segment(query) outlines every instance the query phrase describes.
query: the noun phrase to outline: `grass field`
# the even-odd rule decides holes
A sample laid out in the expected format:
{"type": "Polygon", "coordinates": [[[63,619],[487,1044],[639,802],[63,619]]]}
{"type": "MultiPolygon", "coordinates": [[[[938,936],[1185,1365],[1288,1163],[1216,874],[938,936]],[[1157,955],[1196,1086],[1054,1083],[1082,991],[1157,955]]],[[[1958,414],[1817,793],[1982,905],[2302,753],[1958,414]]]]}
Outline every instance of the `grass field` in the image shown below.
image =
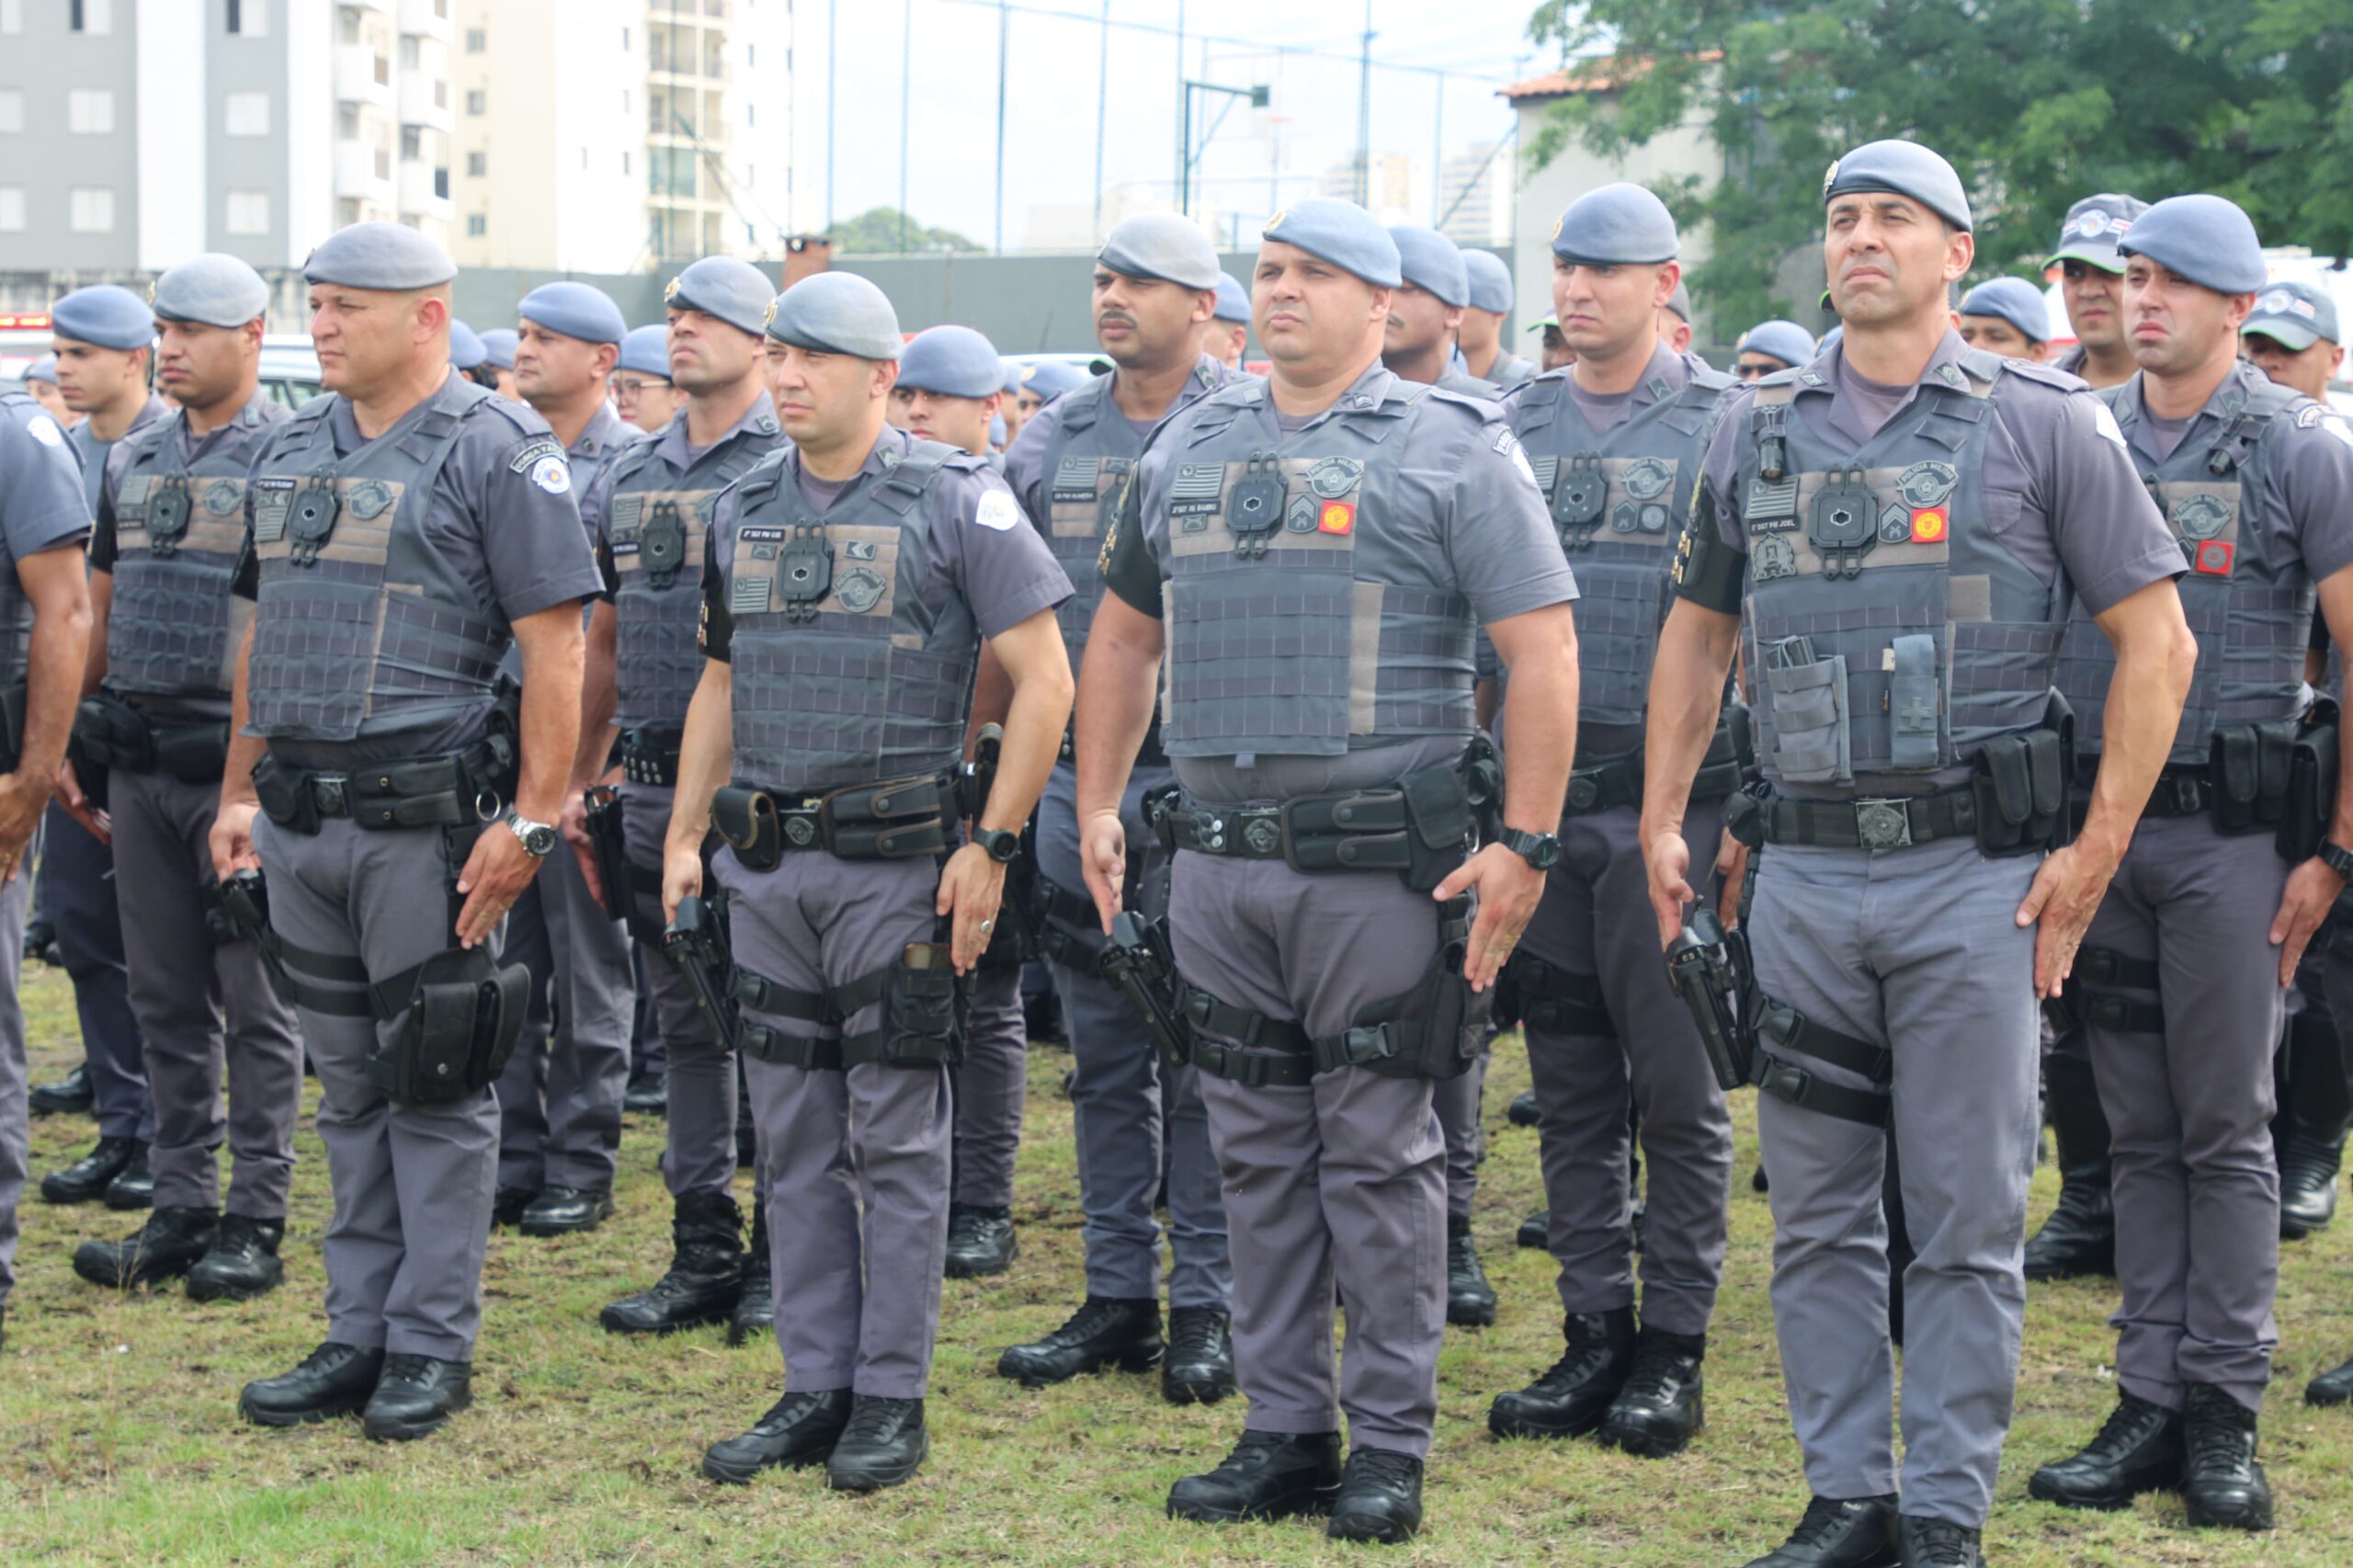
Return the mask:
{"type": "MultiPolygon", "coordinates": [[[[668,1204],[656,1170],[660,1124],[632,1120],[623,1144],[620,1217],[594,1236],[554,1242],[493,1236],[473,1411],[422,1444],[374,1446],[349,1421],[278,1434],[242,1425],[233,1408],[241,1383],[287,1368],[321,1336],[319,1240],[329,1211],[324,1161],[305,1118],[287,1250],[289,1286],[257,1303],[198,1308],[178,1294],[117,1296],[79,1282],[67,1260],[77,1237],[124,1230],[122,1215],[28,1204],[0,1374],[0,1563],[1292,1563],[1330,1561],[1344,1551],[1302,1523],[1209,1529],[1163,1518],[1167,1486],[1220,1457],[1240,1426],[1242,1405],[1170,1410],[1151,1379],[1116,1375],[1029,1394],[992,1375],[998,1348],[1056,1324],[1081,1294],[1078,1209],[1061,1054],[1036,1052],[1017,1206],[1023,1254],[1007,1278],[948,1284],[930,1409],[934,1456],[914,1484],[866,1499],[827,1494],[809,1471],[723,1490],[698,1478],[700,1450],[764,1411],[780,1386],[773,1344],[727,1350],[717,1328],[652,1343],[608,1338],[593,1321],[606,1299],[649,1281],[666,1259],[668,1204]]],[[[1505,1125],[1504,1107],[1527,1080],[1525,1061],[1507,1040],[1490,1083],[1479,1233],[1504,1304],[1495,1328],[1449,1333],[1425,1534],[1381,1560],[1399,1563],[1602,1562],[1643,1568],[1738,1564],[1779,1541],[1806,1494],[1783,1407],[1766,1286],[1770,1219],[1745,1180],[1756,1153],[1744,1096],[1731,1267],[1710,1348],[1709,1428],[1686,1457],[1655,1464],[1594,1447],[1494,1443],[1483,1428],[1487,1400],[1554,1359],[1561,1330],[1549,1259],[1512,1248],[1512,1230],[1537,1198],[1534,1132],[1505,1125]]],[[[2035,1290],[2016,1424],[1988,1541],[2006,1565],[2353,1564],[2353,1415],[2304,1408],[2302,1381],[2353,1350],[2353,1250],[2345,1229],[2286,1249],[2278,1378],[2263,1438],[2282,1528],[2258,1539],[2188,1532],[2177,1501],[2148,1499],[2120,1516],[2073,1516],[2024,1499],[2031,1466],[2078,1444],[2114,1403],[2104,1281],[2035,1290]]],[[[26,985],[36,1083],[55,1076],[78,1054],[63,976],[34,968],[26,985]]],[[[35,1177],[91,1136],[85,1118],[35,1123],[35,1177]]],[[[2048,1169],[2036,1181],[2037,1216],[2055,1196],[2048,1169]]]]}

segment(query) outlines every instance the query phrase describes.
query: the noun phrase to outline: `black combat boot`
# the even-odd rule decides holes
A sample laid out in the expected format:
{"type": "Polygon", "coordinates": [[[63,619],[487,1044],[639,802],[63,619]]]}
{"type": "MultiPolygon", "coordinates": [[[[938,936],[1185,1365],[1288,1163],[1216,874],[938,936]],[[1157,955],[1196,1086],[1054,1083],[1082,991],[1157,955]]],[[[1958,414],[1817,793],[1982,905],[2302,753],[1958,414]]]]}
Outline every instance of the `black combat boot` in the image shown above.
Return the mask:
{"type": "Polygon", "coordinates": [[[705,1477],[722,1483],[744,1484],[765,1469],[803,1467],[826,1461],[848,1421],[853,1402],[851,1390],[789,1392],[745,1433],[719,1442],[707,1450],[701,1468],[705,1477]]]}
{"type": "Polygon", "coordinates": [[[1447,1322],[1452,1325],[1486,1326],[1495,1323],[1497,1297],[1483,1268],[1475,1245],[1469,1217],[1448,1216],[1447,1272],[1447,1322]]]}
{"type": "Polygon", "coordinates": [[[1423,1520],[1422,1486],[1424,1462],[1418,1458],[1393,1451],[1358,1447],[1349,1452],[1325,1533],[1332,1540],[1399,1545],[1415,1535],[1423,1520]]]}
{"type": "Polygon", "coordinates": [[[1561,1437],[1580,1436],[1598,1428],[1631,1373],[1637,1333],[1632,1308],[1569,1316],[1565,1322],[1566,1352],[1529,1388],[1497,1395],[1491,1408],[1488,1426],[1496,1437],[1561,1437]]]}
{"type": "Polygon", "coordinates": [[[2353,1358],[2313,1379],[2307,1386],[2304,1396],[2307,1403],[2318,1407],[2341,1406],[2353,1402],[2353,1358]]]}
{"type": "Polygon", "coordinates": [[[2122,1391],[2118,1406],[2091,1442],[2075,1456],[2039,1467],[2029,1481],[2029,1496],[2067,1507],[2107,1510],[2126,1509],[2139,1494],[2178,1490],[2183,1477],[2184,1422],[2181,1415],[2122,1391]]]}
{"type": "Polygon", "coordinates": [[[2086,1274],[2114,1275],[2115,1220],[2110,1183],[2109,1127],[2099,1102],[2090,1062],[2062,1048],[2044,1057],[2046,1104],[2057,1147],[2062,1187],[2056,1206],[2025,1248],[2024,1274],[2029,1280],[2049,1281],[2086,1274]]]}
{"type": "Polygon", "coordinates": [[[1003,1274],[1019,1252],[1009,1208],[951,1204],[944,1268],[947,1278],[976,1278],[1003,1274]]]}
{"type": "Polygon", "coordinates": [[[1706,1346],[1705,1336],[1673,1334],[1645,1325],[1638,1334],[1631,1370],[1597,1431],[1601,1441],[1643,1458],[1666,1458],[1681,1451],[1704,1425],[1702,1365],[1706,1346]]]}
{"type": "Polygon", "coordinates": [[[1532,1211],[1519,1225],[1516,1233],[1516,1242],[1518,1247],[1534,1250],[1546,1250],[1549,1246],[1549,1209],[1540,1209],[1532,1211]]]}
{"type": "Polygon", "coordinates": [[[615,1301],[602,1309],[598,1322],[608,1332],[635,1335],[659,1335],[727,1320],[739,1301],[742,1289],[742,1214],[733,1196],[723,1191],[695,1191],[675,1199],[673,1229],[674,1256],[668,1270],[653,1287],[615,1301]]]}
{"type": "Polygon", "coordinates": [[[2262,1531],[2273,1528],[2273,1506],[2263,1467],[2256,1460],[2258,1416],[2220,1387],[2192,1383],[2185,1388],[2185,1460],[2182,1487],[2191,1525],[2262,1531]]]}
{"type": "Polygon", "coordinates": [[[245,1301],[265,1293],[282,1282],[284,1269],[279,1255],[284,1231],[284,1217],[258,1218],[232,1212],[223,1216],[211,1247],[188,1271],[186,1289],[190,1299],[200,1302],[219,1300],[245,1301]]]}
{"type": "Polygon", "coordinates": [[[240,1408],[246,1420],[267,1426],[290,1426],[362,1410],[373,1393],[387,1358],[382,1349],[365,1349],[329,1342],[322,1344],[288,1373],[246,1384],[241,1394],[240,1408]]]}
{"type": "Polygon", "coordinates": [[[1512,1125],[1531,1128],[1539,1125],[1540,1120],[1540,1102],[1535,1090],[1531,1088],[1514,1096],[1507,1108],[1507,1119],[1512,1125]]]}
{"type": "Polygon", "coordinates": [[[650,1070],[632,1078],[625,1089],[623,1107],[626,1113],[658,1117],[666,1117],[667,1106],[666,1074],[650,1070]]]}
{"type": "Polygon", "coordinates": [[[154,1210],[138,1230],[120,1241],[84,1241],[72,1256],[74,1272],[86,1281],[109,1288],[124,1290],[179,1278],[204,1256],[213,1241],[218,1222],[217,1211],[211,1208],[167,1207],[154,1210]]]}
{"type": "Polygon", "coordinates": [[[550,1185],[530,1200],[521,1213],[518,1228],[525,1236],[544,1238],[593,1231],[616,1210],[609,1187],[581,1188],[550,1185]]]}
{"type": "Polygon", "coordinates": [[[1200,1522],[1231,1523],[1329,1512],[1338,1491],[1343,1471],[1341,1441],[1338,1433],[1291,1434],[1245,1430],[1234,1449],[1213,1471],[1179,1479],[1166,1500],[1166,1517],[1200,1522]]]}
{"type": "Polygon", "coordinates": [[[153,1202],[154,1180],[150,1162],[151,1144],[143,1142],[133,1142],[131,1158],[106,1187],[103,1201],[108,1209],[124,1211],[152,1209],[153,1202]]]}
{"type": "Polygon", "coordinates": [[[74,1204],[103,1199],[110,1185],[129,1165],[141,1146],[134,1139],[101,1137],[83,1157],[41,1177],[40,1191],[43,1200],[54,1204],[74,1204]]]}
{"type": "Polygon", "coordinates": [[[1212,1403],[1237,1391],[1230,1314],[1223,1307],[1175,1307],[1170,1310],[1167,1348],[1162,1363],[1161,1381],[1164,1400],[1172,1404],[1212,1403]]]}
{"type": "Polygon", "coordinates": [[[742,1259],[740,1296],[728,1322],[727,1344],[738,1347],[758,1335],[774,1330],[773,1278],[769,1234],[763,1199],[756,1201],[750,1244],[742,1259]]]}
{"type": "Polygon", "coordinates": [[[826,1460],[826,1484],[835,1490],[868,1492],[900,1485],[912,1478],[928,1454],[924,1400],[858,1395],[854,1395],[848,1420],[826,1460]]]}
{"type": "Polygon", "coordinates": [[[1112,1367],[1131,1372],[1145,1372],[1161,1362],[1165,1349],[1157,1298],[1117,1299],[1090,1296],[1064,1324],[1040,1340],[1011,1346],[1000,1355],[997,1374],[1032,1389],[1047,1387],[1112,1367]]]}
{"type": "Polygon", "coordinates": [[[1794,1532],[1782,1546],[1747,1564],[1745,1568],[1902,1568],[1897,1497],[1891,1494],[1856,1499],[1812,1498],[1794,1532]]]}
{"type": "Polygon", "coordinates": [[[494,1227],[513,1228],[518,1226],[525,1211],[540,1195],[539,1189],[515,1186],[499,1186],[494,1190],[492,1220],[494,1227]]]}
{"type": "Polygon", "coordinates": [[[37,1116],[62,1114],[88,1114],[94,1107],[94,1095],[85,1064],[76,1066],[63,1079],[55,1083],[35,1086],[29,1090],[28,1099],[30,1112],[37,1116]]]}
{"type": "Polygon", "coordinates": [[[1980,1529],[1944,1520],[1904,1516],[1900,1523],[1901,1562],[1904,1568],[1984,1568],[1980,1529]]]}
{"type": "Polygon", "coordinates": [[[471,1405],[471,1364],[411,1354],[387,1354],[374,1393],[368,1399],[363,1415],[363,1434],[371,1439],[405,1441],[423,1437],[443,1427],[453,1415],[471,1405]]]}
{"type": "Polygon", "coordinates": [[[2345,1060],[2331,1019],[2325,1013],[2307,1011],[2291,1018],[2278,1085],[2279,1110],[2272,1124],[2280,1185],[2280,1233],[2283,1239],[2298,1240],[2329,1227],[2337,1200],[2337,1181],[2349,1126],[2353,1128],[2353,1096],[2348,1096],[2345,1060]]]}

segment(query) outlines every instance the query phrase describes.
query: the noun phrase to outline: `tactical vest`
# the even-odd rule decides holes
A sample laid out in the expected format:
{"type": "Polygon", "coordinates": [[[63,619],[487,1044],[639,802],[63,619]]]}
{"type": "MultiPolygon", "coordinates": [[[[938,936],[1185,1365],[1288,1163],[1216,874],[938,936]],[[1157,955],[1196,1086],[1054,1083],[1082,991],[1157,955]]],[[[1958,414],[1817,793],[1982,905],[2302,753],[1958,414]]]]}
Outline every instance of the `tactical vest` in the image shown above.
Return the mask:
{"type": "MultiPolygon", "coordinates": [[[[2205,766],[2216,725],[2291,720],[2302,710],[2303,661],[2317,593],[2302,563],[2267,561],[2250,509],[2275,449],[2264,439],[2277,416],[2302,401],[2301,395],[2241,365],[2219,405],[2220,419],[2200,441],[2188,435],[2154,471],[2134,452],[2148,488],[2179,543],[2190,570],[2177,581],[2186,619],[2199,644],[2196,671],[2168,761],[2205,766]]],[[[2096,752],[2103,743],[2103,708],[2115,664],[2113,647],[2079,603],[2072,614],[2062,651],[2058,683],[2077,712],[2078,744],[2096,752]]],[[[2127,435],[2141,415],[2128,382],[2099,392],[2127,435]]]]}
{"type": "Polygon", "coordinates": [[[930,548],[927,497],[945,463],[964,455],[942,443],[916,440],[881,475],[862,475],[818,518],[779,453],[738,483],[741,509],[733,528],[724,586],[730,616],[734,773],[749,782],[794,790],[830,789],[944,770],[961,760],[981,638],[962,595],[939,591],[930,548]]]}
{"type": "Polygon", "coordinates": [[[1074,586],[1073,594],[1054,610],[1074,673],[1079,669],[1088,631],[1105,588],[1097,562],[1101,544],[1120,506],[1125,485],[1144,444],[1110,400],[1112,378],[1102,377],[1056,401],[1059,429],[1052,469],[1045,476],[1048,506],[1038,522],[1054,556],[1074,586]]]}
{"type": "Polygon", "coordinates": [[[1930,773],[1969,760],[1991,738],[2036,729],[2045,714],[2061,634],[2064,583],[2045,583],[2004,549],[1993,528],[1995,506],[2015,512],[2018,497],[1992,500],[1982,483],[1995,381],[2012,369],[1999,357],[1971,350],[1947,365],[1858,452],[1842,453],[1791,412],[1799,390],[1829,386],[1821,373],[1801,368],[1763,379],[1749,411],[1738,486],[1750,559],[1746,607],[1758,761],[1772,782],[1846,787],[1859,774],[1930,773]]]}
{"type": "Polygon", "coordinates": [[[1563,370],[1529,382],[1512,404],[1511,415],[1577,579],[1576,625],[1580,672],[1580,715],[1587,723],[1637,725],[1644,720],[1653,658],[1672,593],[1669,571],[1685,528],[1717,400],[1734,379],[1694,364],[1680,392],[1662,379],[1653,382],[1654,401],[1604,435],[1594,432],[1567,387],[1563,370]]]}
{"type": "Polygon", "coordinates": [[[189,465],[181,457],[184,414],[176,412],[128,454],[115,490],[116,553],[108,634],[106,687],[117,692],[164,697],[227,698],[241,633],[230,585],[244,542],[246,477],[254,451],[269,436],[273,423],[261,409],[249,406],[236,415],[235,426],[189,465]]]}
{"type": "MultiPolygon", "coordinates": [[[[4,539],[0,539],[0,691],[12,690],[27,682],[34,615],[30,600],[24,595],[15,560],[4,539]]],[[[50,417],[34,399],[22,392],[0,392],[0,419],[50,417]]]]}
{"type": "Polygon", "coordinates": [[[618,620],[618,723],[623,728],[681,729],[703,665],[698,640],[701,579],[718,494],[753,468],[784,438],[744,430],[726,437],[681,474],[658,455],[659,437],[634,444],[615,460],[606,523],[618,585],[614,597],[618,620]]]}
{"type": "Polygon", "coordinates": [[[1467,598],[1443,580],[1444,562],[1413,557],[1390,525],[1402,457],[1427,398],[1453,395],[1386,375],[1348,394],[1333,413],[1297,435],[1268,437],[1256,415],[1267,394],[1257,382],[1211,394],[1182,426],[1165,431],[1165,528],[1148,531],[1164,576],[1163,742],[1168,756],[1214,757],[1262,754],[1328,756],[1409,737],[1473,733],[1473,620],[1467,598]]]}
{"type": "Polygon", "coordinates": [[[496,394],[456,376],[378,438],[338,459],[331,428],[332,394],[311,401],[273,436],[254,478],[253,529],[259,571],[254,649],[248,676],[250,723],[265,737],[336,742],[434,727],[491,704],[497,665],[511,637],[504,619],[433,546],[425,529],[436,481],[477,407],[496,394]]]}

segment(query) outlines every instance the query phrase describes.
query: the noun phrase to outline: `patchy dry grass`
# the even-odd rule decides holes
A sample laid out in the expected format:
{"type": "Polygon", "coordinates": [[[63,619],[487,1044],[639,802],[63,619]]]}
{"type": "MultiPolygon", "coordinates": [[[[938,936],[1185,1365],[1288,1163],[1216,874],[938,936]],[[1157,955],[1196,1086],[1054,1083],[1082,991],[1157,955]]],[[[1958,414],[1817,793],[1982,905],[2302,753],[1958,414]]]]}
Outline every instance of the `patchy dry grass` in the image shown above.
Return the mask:
{"type": "MultiPolygon", "coordinates": [[[[1061,1055],[1037,1054],[1017,1200],[1023,1255],[1006,1278],[948,1284],[931,1407],[935,1455],[915,1484],[865,1500],[829,1494],[807,1472],[722,1490],[696,1476],[701,1449],[745,1426],[774,1399],[780,1375],[771,1344],[729,1351],[716,1328],[652,1343],[608,1338],[593,1322],[607,1298],[649,1280],[665,1257],[667,1206],[655,1165],[660,1127],[633,1120],[624,1142],[620,1217],[597,1235],[555,1243],[494,1237],[474,1410],[437,1438],[407,1447],[368,1444],[351,1421],[282,1434],[243,1426],[233,1409],[241,1382],[290,1366],[320,1335],[318,1244],[329,1210],[324,1161],[306,1124],[288,1244],[290,1286],[260,1302],[199,1309],[176,1294],[115,1296],[81,1284],[66,1263],[76,1237],[122,1228],[122,1216],[28,1203],[0,1381],[0,1562],[97,1563],[1324,1562],[1341,1551],[1305,1524],[1207,1530],[1161,1517],[1168,1484],[1220,1456],[1239,1426],[1240,1407],[1170,1410],[1150,1379],[1115,1375],[1032,1395],[992,1375],[997,1348],[1057,1324],[1082,1290],[1075,1186],[1061,1055]]],[[[1745,1181],[1755,1145],[1744,1113],[1731,1271],[1711,1346],[1710,1428],[1688,1457],[1659,1465],[1580,1444],[1495,1444],[1483,1430],[1487,1399],[1552,1360],[1560,1334],[1549,1260],[1509,1244],[1537,1193],[1533,1133],[1503,1122],[1526,1062],[1507,1045],[1494,1074],[1479,1229],[1504,1304],[1495,1329],[1449,1334],[1426,1534],[1385,1562],[1486,1563],[1545,1559],[1654,1568],[1738,1563],[1777,1542],[1803,1503],[1804,1488],[1782,1404],[1766,1284],[1770,1221],[1745,1181]]],[[[2343,1230],[2289,1248],[2279,1313],[2286,1336],[2265,1442],[2283,1528],[2256,1540],[2188,1531],[2177,1501],[2148,1499],[2120,1516],[2072,1516],[2024,1499],[2031,1465],[2080,1443],[2113,1403],[2102,1282],[2035,1290],[2018,1417],[1990,1539],[1997,1562],[2019,1567],[2353,1563],[2353,1415],[2302,1407],[2302,1382],[2353,1350],[2353,1248],[2343,1230]]],[[[27,977],[36,1082],[61,1073],[77,1051],[63,976],[39,970],[27,977]]],[[[59,1163],[90,1131],[79,1119],[35,1124],[35,1173],[59,1163]]],[[[2037,1178],[2038,1213],[2055,1195],[2048,1170],[2037,1178]]]]}

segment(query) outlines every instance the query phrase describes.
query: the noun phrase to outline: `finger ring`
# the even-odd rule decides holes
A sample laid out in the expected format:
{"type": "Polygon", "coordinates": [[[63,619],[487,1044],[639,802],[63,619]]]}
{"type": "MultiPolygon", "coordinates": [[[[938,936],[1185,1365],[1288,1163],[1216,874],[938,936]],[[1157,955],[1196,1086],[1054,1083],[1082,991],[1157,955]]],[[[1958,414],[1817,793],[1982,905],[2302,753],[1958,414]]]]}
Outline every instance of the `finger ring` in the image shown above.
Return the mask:
{"type": "Polygon", "coordinates": [[[984,934],[993,930],[994,920],[983,920],[978,923],[978,929],[984,934]]]}

